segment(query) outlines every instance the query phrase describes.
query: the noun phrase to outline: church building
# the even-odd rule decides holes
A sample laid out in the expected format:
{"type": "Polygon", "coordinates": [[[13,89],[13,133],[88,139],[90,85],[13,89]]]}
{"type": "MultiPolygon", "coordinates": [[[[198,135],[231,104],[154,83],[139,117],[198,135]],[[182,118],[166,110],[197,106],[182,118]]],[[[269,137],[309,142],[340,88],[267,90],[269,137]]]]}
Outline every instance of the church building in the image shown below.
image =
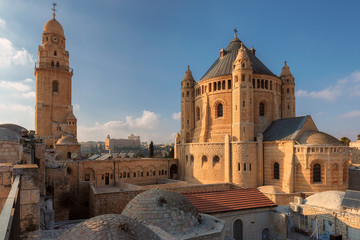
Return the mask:
{"type": "Polygon", "coordinates": [[[66,41],[63,29],[61,25],[55,18],[55,10],[52,19],[47,21],[44,27],[42,37],[42,44],[38,48],[38,61],[35,66],[36,86],[35,126],[35,135],[44,139],[47,149],[55,149],[60,159],[72,158],[76,158],[80,156],[80,146],[77,141],[77,120],[73,113],[72,98],[72,83],[73,69],[69,67],[69,52],[65,49],[66,41]]]}
{"type": "Polygon", "coordinates": [[[337,139],[325,133],[319,131],[310,116],[304,116],[296,117],[295,100],[295,80],[286,61],[279,76],[275,75],[259,59],[253,46],[249,50],[236,34],[226,49],[220,49],[219,56],[209,69],[199,81],[195,81],[189,66],[181,83],[181,132],[175,137],[175,158],[179,158],[180,176],[185,181],[196,183],[214,183],[229,182],[245,187],[256,187],[270,184],[285,193],[323,191],[332,189],[343,190],[347,188],[348,176],[349,148],[345,146],[337,139]]]}

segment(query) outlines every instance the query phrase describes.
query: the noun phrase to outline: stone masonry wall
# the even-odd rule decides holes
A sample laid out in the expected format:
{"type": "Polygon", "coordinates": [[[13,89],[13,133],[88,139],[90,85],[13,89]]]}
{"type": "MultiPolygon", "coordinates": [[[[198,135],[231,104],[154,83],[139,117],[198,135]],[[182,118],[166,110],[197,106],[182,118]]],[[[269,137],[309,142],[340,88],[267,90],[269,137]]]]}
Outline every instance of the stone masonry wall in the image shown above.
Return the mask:
{"type": "Polygon", "coordinates": [[[22,159],[21,158],[22,146],[19,142],[13,141],[0,141],[0,163],[13,163],[17,162],[22,159]]]}

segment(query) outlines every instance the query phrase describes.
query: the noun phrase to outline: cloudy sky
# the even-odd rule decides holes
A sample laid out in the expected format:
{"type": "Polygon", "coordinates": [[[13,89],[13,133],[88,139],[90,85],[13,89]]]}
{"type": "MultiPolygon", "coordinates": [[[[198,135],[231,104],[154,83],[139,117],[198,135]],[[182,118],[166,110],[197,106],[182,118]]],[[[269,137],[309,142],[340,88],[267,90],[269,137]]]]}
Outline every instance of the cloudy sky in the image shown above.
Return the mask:
{"type": "MultiPolygon", "coordinates": [[[[186,0],[182,1],[160,0],[127,0],[78,1],[62,0],[58,2],[57,19],[63,26],[67,40],[67,49],[70,53],[70,65],[74,68],[73,85],[73,103],[78,122],[78,141],[105,140],[107,133],[116,138],[125,137],[131,133],[141,136],[142,140],[159,142],[172,142],[180,127],[179,117],[180,105],[180,83],[189,64],[197,82],[216,59],[221,48],[225,48],[232,39],[234,26],[238,29],[238,37],[249,47],[254,45],[257,55],[271,71],[278,75],[286,59],[296,80],[296,93],[297,115],[311,115],[320,130],[338,137],[347,136],[353,140],[360,131],[360,13],[360,2],[355,0],[343,1],[267,1],[237,1],[186,0]]],[[[52,0],[0,0],[0,123],[15,123],[34,130],[35,83],[34,66],[44,24],[52,17],[52,0]]]]}

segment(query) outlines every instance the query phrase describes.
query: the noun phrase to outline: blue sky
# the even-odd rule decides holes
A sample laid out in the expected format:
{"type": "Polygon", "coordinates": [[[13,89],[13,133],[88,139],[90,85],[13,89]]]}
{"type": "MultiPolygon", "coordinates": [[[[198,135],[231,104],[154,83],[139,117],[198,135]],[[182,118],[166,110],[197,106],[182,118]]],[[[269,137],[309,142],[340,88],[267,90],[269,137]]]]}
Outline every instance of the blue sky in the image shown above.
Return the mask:
{"type": "MultiPolygon", "coordinates": [[[[67,40],[67,49],[70,53],[70,64],[74,69],[72,99],[78,122],[78,141],[104,140],[107,134],[117,138],[133,133],[141,136],[142,140],[153,140],[157,143],[173,141],[175,135],[180,129],[179,115],[180,107],[180,83],[189,64],[197,82],[216,59],[221,48],[225,48],[232,39],[234,26],[238,29],[238,36],[248,47],[254,46],[257,55],[272,72],[279,75],[286,59],[295,78],[296,88],[296,115],[311,115],[320,130],[338,137],[347,136],[353,140],[360,131],[360,31],[360,1],[215,1],[131,0],[75,1],[63,0],[57,2],[57,19],[63,26],[67,40]]],[[[19,124],[29,129],[34,129],[35,84],[34,67],[44,25],[52,16],[52,1],[38,0],[0,0],[0,123],[10,122],[19,124]]]]}

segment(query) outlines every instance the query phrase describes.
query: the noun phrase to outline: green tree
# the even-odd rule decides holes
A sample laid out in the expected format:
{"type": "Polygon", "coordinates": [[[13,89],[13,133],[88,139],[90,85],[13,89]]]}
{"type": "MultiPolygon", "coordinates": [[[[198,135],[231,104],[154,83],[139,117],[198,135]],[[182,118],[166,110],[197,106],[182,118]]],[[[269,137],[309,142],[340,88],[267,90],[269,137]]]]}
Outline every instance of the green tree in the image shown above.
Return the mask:
{"type": "Polygon", "coordinates": [[[152,140],[149,146],[149,158],[153,158],[154,156],[154,147],[153,142],[152,140]]]}
{"type": "Polygon", "coordinates": [[[349,146],[349,143],[352,141],[347,137],[341,137],[340,140],[345,146],[349,146]]]}
{"type": "Polygon", "coordinates": [[[360,140],[360,134],[357,135],[357,140],[360,140]]]}

